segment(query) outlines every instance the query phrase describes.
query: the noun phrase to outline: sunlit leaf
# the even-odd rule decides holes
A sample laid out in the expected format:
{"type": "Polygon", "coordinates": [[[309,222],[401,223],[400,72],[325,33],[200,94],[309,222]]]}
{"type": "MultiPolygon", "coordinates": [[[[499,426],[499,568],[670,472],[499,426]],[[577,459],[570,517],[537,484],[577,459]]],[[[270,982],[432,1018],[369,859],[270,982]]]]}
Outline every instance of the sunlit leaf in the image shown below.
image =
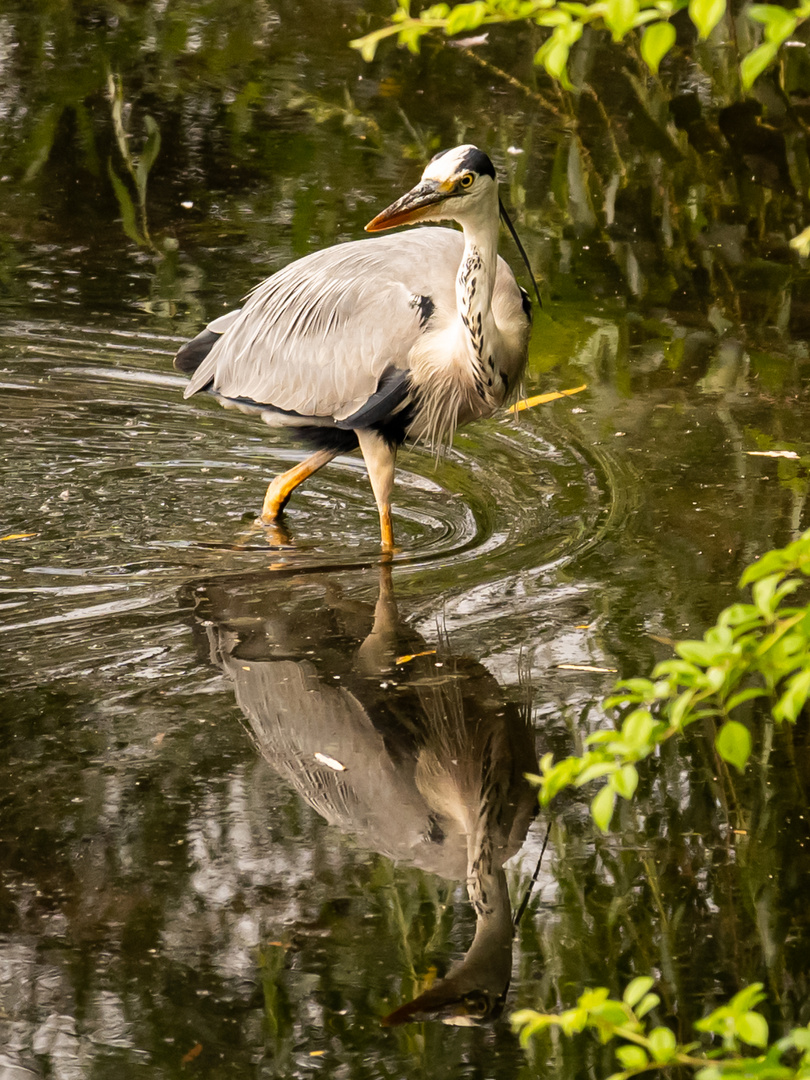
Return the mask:
{"type": "Polygon", "coordinates": [[[632,799],[638,784],[638,774],[637,770],[633,764],[627,764],[617,771],[613,776],[611,780],[611,785],[618,795],[627,800],[632,799]]]}
{"type": "Polygon", "coordinates": [[[766,1046],[768,1041],[768,1023],[760,1013],[749,1011],[738,1018],[736,1026],[740,1038],[750,1045],[762,1048],[766,1046]]]}
{"type": "Polygon", "coordinates": [[[652,72],[657,74],[661,60],[667,54],[674,44],[676,39],[676,32],[674,26],[669,22],[656,22],[646,28],[641,39],[641,54],[645,62],[652,72]]]}
{"type": "Polygon", "coordinates": [[[626,1044],[617,1048],[615,1052],[618,1060],[625,1069],[639,1069],[644,1068],[648,1065],[649,1059],[646,1053],[642,1047],[630,1044],[626,1044]]]}
{"type": "Polygon", "coordinates": [[[726,0],[689,0],[688,9],[689,16],[696,27],[702,39],[706,39],[725,14],[726,8],[726,0]]]}
{"type": "Polygon", "coordinates": [[[729,720],[721,728],[716,738],[715,743],[718,752],[723,759],[736,767],[739,771],[743,773],[751,752],[751,736],[747,728],[737,721],[729,720]]]}
{"type": "Polygon", "coordinates": [[[614,41],[620,41],[633,26],[639,9],[637,0],[606,0],[604,19],[605,23],[611,31],[614,41]]]}
{"type": "Polygon", "coordinates": [[[767,696],[767,692],[763,689],[754,688],[750,688],[732,695],[727,701],[725,705],[726,710],[730,711],[747,701],[755,699],[760,697],[767,696]]]}
{"type": "Polygon", "coordinates": [[[592,800],[590,808],[592,818],[599,829],[604,833],[608,831],[615,807],[616,793],[606,785],[592,800]]]}
{"type": "Polygon", "coordinates": [[[640,1019],[642,1018],[660,1003],[660,997],[656,994],[650,993],[645,995],[639,1004],[635,1009],[636,1016],[640,1019]]]}
{"type": "Polygon", "coordinates": [[[776,57],[778,50],[777,46],[770,42],[764,42],[745,56],[741,63],[740,68],[741,81],[744,89],[749,90],[758,77],[771,63],[776,57]]]}
{"type": "Polygon", "coordinates": [[[657,1027],[650,1032],[648,1037],[650,1046],[653,1056],[656,1061],[661,1063],[669,1061],[675,1054],[677,1045],[675,1036],[669,1028],[663,1027],[657,1027]]]}
{"type": "Polygon", "coordinates": [[[651,988],[654,983],[654,979],[648,976],[640,976],[633,979],[626,987],[623,996],[623,1001],[633,1009],[638,1003],[651,988]]]}
{"type": "Polygon", "coordinates": [[[456,5],[449,13],[445,26],[445,33],[452,35],[476,29],[481,25],[487,14],[487,5],[481,1],[456,5]]]}
{"type": "Polygon", "coordinates": [[[795,722],[805,704],[810,693],[810,668],[805,668],[792,676],[787,683],[787,688],[773,708],[773,716],[779,721],[795,722]]]}

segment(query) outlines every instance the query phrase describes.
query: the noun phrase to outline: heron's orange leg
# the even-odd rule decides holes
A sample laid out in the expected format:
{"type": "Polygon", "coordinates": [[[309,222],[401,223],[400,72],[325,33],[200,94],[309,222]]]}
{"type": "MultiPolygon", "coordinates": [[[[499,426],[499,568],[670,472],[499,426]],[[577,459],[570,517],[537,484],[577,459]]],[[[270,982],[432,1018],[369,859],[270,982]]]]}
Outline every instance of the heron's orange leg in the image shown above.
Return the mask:
{"type": "Polygon", "coordinates": [[[361,451],[365,461],[380,517],[381,540],[383,550],[392,553],[395,549],[391,515],[390,498],[393,487],[396,457],[396,448],[391,446],[384,438],[377,433],[368,429],[361,429],[356,431],[361,451]]]}
{"type": "Polygon", "coordinates": [[[302,462],[274,478],[269,485],[264,500],[260,519],[266,523],[272,523],[278,519],[295,488],[334,458],[339,451],[323,449],[316,452],[302,462]]]}

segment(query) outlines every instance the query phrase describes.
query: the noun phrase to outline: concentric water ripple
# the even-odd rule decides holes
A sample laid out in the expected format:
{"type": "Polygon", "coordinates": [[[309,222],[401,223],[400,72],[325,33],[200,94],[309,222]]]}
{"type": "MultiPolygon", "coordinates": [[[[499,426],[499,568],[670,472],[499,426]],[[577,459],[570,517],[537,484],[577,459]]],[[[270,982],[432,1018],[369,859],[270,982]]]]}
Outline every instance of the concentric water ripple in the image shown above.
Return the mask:
{"type": "MultiPolygon", "coordinates": [[[[4,340],[0,426],[5,445],[0,609],[5,632],[57,630],[62,638],[97,621],[133,617],[141,608],[174,607],[176,589],[185,581],[204,575],[266,570],[295,573],[364,567],[380,561],[376,509],[360,455],[340,457],[295,494],[280,528],[260,527],[254,521],[268,479],[302,455],[254,418],[224,410],[204,396],[182,401],[183,379],[171,374],[172,339],[76,330],[56,338],[49,328],[18,325],[4,340]]],[[[581,553],[620,513],[623,484],[614,482],[612,462],[583,448],[564,425],[566,409],[524,414],[519,424],[506,417],[460,431],[452,450],[438,462],[423,448],[401,452],[394,499],[395,531],[400,549],[394,560],[409,579],[418,573],[426,588],[479,589],[519,574],[540,575],[581,553]]]]}

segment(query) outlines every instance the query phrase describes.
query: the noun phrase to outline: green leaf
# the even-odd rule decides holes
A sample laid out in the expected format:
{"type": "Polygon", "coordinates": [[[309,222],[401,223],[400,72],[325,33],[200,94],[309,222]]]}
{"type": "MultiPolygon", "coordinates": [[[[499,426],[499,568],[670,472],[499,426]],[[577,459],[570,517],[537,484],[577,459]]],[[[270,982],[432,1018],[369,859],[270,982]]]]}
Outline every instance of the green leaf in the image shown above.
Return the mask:
{"type": "Polygon", "coordinates": [[[575,782],[577,787],[581,786],[590,781],[615,772],[618,766],[612,762],[596,762],[589,765],[580,773],[575,782]]]}
{"type": "Polygon", "coordinates": [[[725,14],[726,8],[726,0],[689,0],[688,9],[689,16],[698,30],[701,39],[706,39],[725,14]]]}
{"type": "Polygon", "coordinates": [[[597,987],[584,990],[577,1000],[578,1007],[589,1010],[596,1008],[606,1002],[609,996],[609,990],[605,987],[597,987]]]}
{"type": "Polygon", "coordinates": [[[614,812],[616,797],[616,793],[606,784],[593,799],[590,808],[592,818],[597,826],[603,833],[607,833],[614,812]]]}
{"type": "Polygon", "coordinates": [[[676,38],[676,32],[674,26],[669,22],[656,22],[646,27],[641,40],[641,55],[648,67],[653,73],[657,75],[661,61],[674,45],[676,38]]]}
{"type": "Polygon", "coordinates": [[[747,701],[763,696],[767,696],[767,692],[763,689],[751,688],[740,692],[733,695],[726,701],[725,706],[726,711],[730,711],[747,701]]]}
{"type": "Polygon", "coordinates": [[[476,29],[481,25],[488,12],[487,4],[483,2],[473,2],[458,5],[453,8],[448,15],[444,30],[446,34],[451,35],[476,29]]]}
{"type": "Polygon", "coordinates": [[[638,1004],[645,994],[650,990],[654,983],[654,979],[648,976],[640,976],[633,979],[627,986],[624,991],[622,1000],[631,1008],[638,1004]]]}
{"type": "Polygon", "coordinates": [[[646,1067],[649,1062],[648,1056],[642,1047],[630,1044],[626,1044],[617,1048],[615,1052],[618,1060],[625,1069],[641,1069],[646,1067]]]}
{"type": "Polygon", "coordinates": [[[759,982],[755,982],[737,992],[732,998],[727,1009],[716,1010],[716,1012],[729,1011],[739,1015],[748,1012],[766,999],[763,990],[763,983],[759,982]]]}
{"type": "Polygon", "coordinates": [[[619,42],[632,29],[639,10],[638,0],[605,0],[604,22],[612,33],[613,40],[619,42]]]}
{"type": "Polygon", "coordinates": [[[742,773],[744,770],[751,752],[751,737],[747,728],[737,721],[729,720],[722,726],[716,738],[715,743],[718,752],[723,759],[733,765],[742,773]]]}
{"type": "Polygon", "coordinates": [[[610,784],[617,794],[629,801],[633,796],[637,787],[639,778],[637,770],[633,764],[627,764],[617,771],[611,779],[610,784]]]}
{"type": "Polygon", "coordinates": [[[766,40],[780,46],[795,30],[798,20],[796,14],[777,4],[770,5],[756,4],[746,8],[746,14],[754,20],[764,24],[766,40]]]}
{"type": "Polygon", "coordinates": [[[740,1038],[750,1045],[760,1048],[766,1047],[768,1040],[768,1023],[761,1014],[754,1012],[748,1012],[737,1018],[736,1028],[740,1038]]]}
{"type": "Polygon", "coordinates": [[[650,736],[655,726],[651,713],[646,709],[635,709],[624,721],[621,731],[621,739],[631,748],[638,751],[648,748],[650,736]]]}
{"type": "Polygon", "coordinates": [[[677,1045],[675,1037],[673,1033],[669,1028],[663,1027],[657,1027],[650,1032],[648,1038],[651,1051],[656,1062],[662,1063],[670,1060],[675,1054],[677,1045]]]}
{"type": "Polygon", "coordinates": [[[635,1009],[636,1016],[640,1019],[642,1018],[660,1003],[660,998],[657,994],[651,993],[647,993],[635,1009]]]}
{"type": "Polygon", "coordinates": [[[780,722],[786,720],[794,723],[805,704],[810,693],[810,668],[805,668],[791,676],[787,683],[787,688],[774,707],[772,711],[774,718],[780,722]]]}

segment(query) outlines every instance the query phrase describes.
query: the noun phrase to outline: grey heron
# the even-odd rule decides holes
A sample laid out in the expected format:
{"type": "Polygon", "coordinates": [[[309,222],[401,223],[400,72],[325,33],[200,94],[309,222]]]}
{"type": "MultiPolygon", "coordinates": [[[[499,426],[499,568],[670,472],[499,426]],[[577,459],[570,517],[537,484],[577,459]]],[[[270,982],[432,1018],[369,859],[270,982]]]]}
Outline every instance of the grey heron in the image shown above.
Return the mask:
{"type": "Polygon", "coordinates": [[[315,447],[311,456],[269,483],[260,518],[267,524],[278,520],[294,489],[338,454],[360,446],[379,512],[383,549],[393,550],[391,503],[397,448],[405,439],[426,441],[436,449],[452,441],[456,426],[493,414],[518,389],[527,360],[532,304],[497,251],[499,216],[503,216],[528,266],[528,260],[499,199],[495,169],[488,155],[469,143],[434,156],[418,184],[365,226],[373,233],[416,222],[454,220],[463,230],[432,228],[332,246],[290,263],[254,288],[243,307],[218,318],[177,352],[174,366],[191,376],[184,397],[208,389],[226,406],[256,413],[270,426],[286,428],[315,447]]]}

